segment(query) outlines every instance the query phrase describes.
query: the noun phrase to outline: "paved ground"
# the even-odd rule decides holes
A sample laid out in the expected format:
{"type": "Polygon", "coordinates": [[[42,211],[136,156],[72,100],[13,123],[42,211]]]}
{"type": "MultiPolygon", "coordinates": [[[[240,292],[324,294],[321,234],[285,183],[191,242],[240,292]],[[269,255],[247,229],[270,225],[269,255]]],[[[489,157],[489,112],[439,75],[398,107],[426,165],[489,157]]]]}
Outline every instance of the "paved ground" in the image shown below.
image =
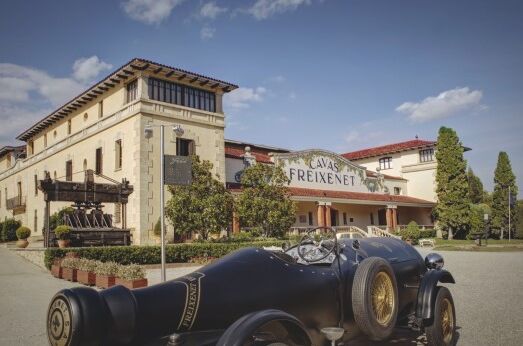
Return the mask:
{"type": "MultiPolygon", "coordinates": [[[[459,337],[458,345],[523,345],[523,252],[503,253],[442,252],[445,258],[447,269],[451,270],[458,284],[449,286],[456,302],[459,337]]],[[[53,278],[48,273],[8,250],[0,246],[0,345],[46,345],[45,324],[47,306],[54,293],[65,287],[74,287],[75,284],[53,278]]],[[[398,345],[409,345],[424,344],[424,338],[410,332],[398,331],[388,343],[376,343],[375,345],[393,344],[398,345]]],[[[168,268],[167,278],[170,279],[194,270],[194,267],[168,268]]],[[[159,269],[149,270],[149,278],[152,284],[159,281],[159,269]]],[[[368,341],[359,341],[350,345],[369,345],[368,341]]],[[[424,255],[429,251],[421,250],[424,255]]]]}

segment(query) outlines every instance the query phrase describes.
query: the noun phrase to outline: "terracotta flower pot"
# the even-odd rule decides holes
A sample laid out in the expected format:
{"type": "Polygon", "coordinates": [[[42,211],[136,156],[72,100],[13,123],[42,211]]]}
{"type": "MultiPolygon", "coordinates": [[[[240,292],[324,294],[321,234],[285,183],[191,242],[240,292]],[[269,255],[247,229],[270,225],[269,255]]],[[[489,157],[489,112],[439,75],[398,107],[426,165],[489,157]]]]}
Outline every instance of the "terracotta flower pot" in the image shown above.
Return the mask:
{"type": "Polygon", "coordinates": [[[77,273],[77,281],[82,284],[90,286],[95,285],[96,281],[96,277],[95,273],[81,270],[78,270],[77,273]]]}
{"type": "Polygon", "coordinates": [[[19,248],[26,248],[28,246],[29,242],[28,243],[27,239],[20,239],[16,242],[16,246],[19,248]]]}
{"type": "Polygon", "coordinates": [[[95,277],[95,283],[97,287],[102,288],[107,288],[111,287],[115,285],[115,277],[113,276],[106,276],[97,274],[95,277]]]}
{"type": "Polygon", "coordinates": [[[53,264],[51,267],[51,273],[54,277],[59,278],[61,279],[63,274],[62,270],[64,269],[59,265],[61,264],[53,264]]]}
{"type": "Polygon", "coordinates": [[[69,247],[70,243],[70,240],[68,239],[60,239],[59,238],[58,243],[59,248],[65,248],[69,247]]]}
{"type": "Polygon", "coordinates": [[[125,280],[120,278],[116,278],[116,283],[117,285],[121,285],[127,288],[132,289],[136,288],[147,287],[148,285],[148,280],[145,278],[138,279],[132,280],[125,280]]]}
{"type": "Polygon", "coordinates": [[[69,281],[76,282],[77,280],[77,269],[66,268],[62,268],[62,278],[69,281]]]}

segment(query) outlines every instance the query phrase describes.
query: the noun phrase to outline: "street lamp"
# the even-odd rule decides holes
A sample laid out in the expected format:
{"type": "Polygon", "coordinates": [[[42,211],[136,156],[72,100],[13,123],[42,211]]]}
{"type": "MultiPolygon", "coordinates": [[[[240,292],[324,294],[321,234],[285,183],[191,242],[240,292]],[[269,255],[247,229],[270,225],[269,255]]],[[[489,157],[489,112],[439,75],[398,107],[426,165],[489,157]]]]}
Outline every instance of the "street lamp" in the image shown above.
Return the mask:
{"type": "MultiPolygon", "coordinates": [[[[144,135],[146,139],[152,138],[153,134],[153,128],[156,127],[160,128],[160,170],[161,168],[160,177],[160,210],[161,232],[161,282],[165,282],[166,278],[165,257],[165,218],[164,207],[165,203],[164,198],[164,151],[165,147],[164,138],[164,129],[166,125],[146,125],[144,131],[144,135]]],[[[172,126],[173,133],[178,137],[182,136],[184,134],[184,130],[180,124],[172,126]]]]}

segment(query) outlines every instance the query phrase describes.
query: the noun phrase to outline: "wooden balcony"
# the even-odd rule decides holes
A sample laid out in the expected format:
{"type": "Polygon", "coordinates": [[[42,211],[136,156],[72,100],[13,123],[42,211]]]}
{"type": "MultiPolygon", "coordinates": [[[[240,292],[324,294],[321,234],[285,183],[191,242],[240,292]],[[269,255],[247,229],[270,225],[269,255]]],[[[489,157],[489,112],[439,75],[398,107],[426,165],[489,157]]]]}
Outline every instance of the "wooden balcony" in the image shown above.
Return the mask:
{"type": "Polygon", "coordinates": [[[25,213],[26,209],[26,197],[24,196],[15,196],[17,197],[10,198],[6,200],[6,209],[8,210],[12,210],[14,216],[15,215],[25,213]]]}

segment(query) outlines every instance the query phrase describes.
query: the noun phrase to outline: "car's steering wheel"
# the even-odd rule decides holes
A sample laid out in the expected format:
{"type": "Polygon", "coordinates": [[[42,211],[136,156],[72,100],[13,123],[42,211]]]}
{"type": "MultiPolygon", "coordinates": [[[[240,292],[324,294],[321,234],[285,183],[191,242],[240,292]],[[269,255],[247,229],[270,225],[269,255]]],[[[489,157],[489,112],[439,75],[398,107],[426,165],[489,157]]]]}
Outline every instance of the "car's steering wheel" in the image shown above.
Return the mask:
{"type": "Polygon", "coordinates": [[[329,256],[337,247],[337,242],[336,233],[334,229],[330,227],[321,226],[308,230],[301,239],[297,251],[300,258],[306,262],[309,263],[317,262],[322,260],[329,256]],[[319,234],[317,234],[317,230],[321,230],[319,234]]]}

